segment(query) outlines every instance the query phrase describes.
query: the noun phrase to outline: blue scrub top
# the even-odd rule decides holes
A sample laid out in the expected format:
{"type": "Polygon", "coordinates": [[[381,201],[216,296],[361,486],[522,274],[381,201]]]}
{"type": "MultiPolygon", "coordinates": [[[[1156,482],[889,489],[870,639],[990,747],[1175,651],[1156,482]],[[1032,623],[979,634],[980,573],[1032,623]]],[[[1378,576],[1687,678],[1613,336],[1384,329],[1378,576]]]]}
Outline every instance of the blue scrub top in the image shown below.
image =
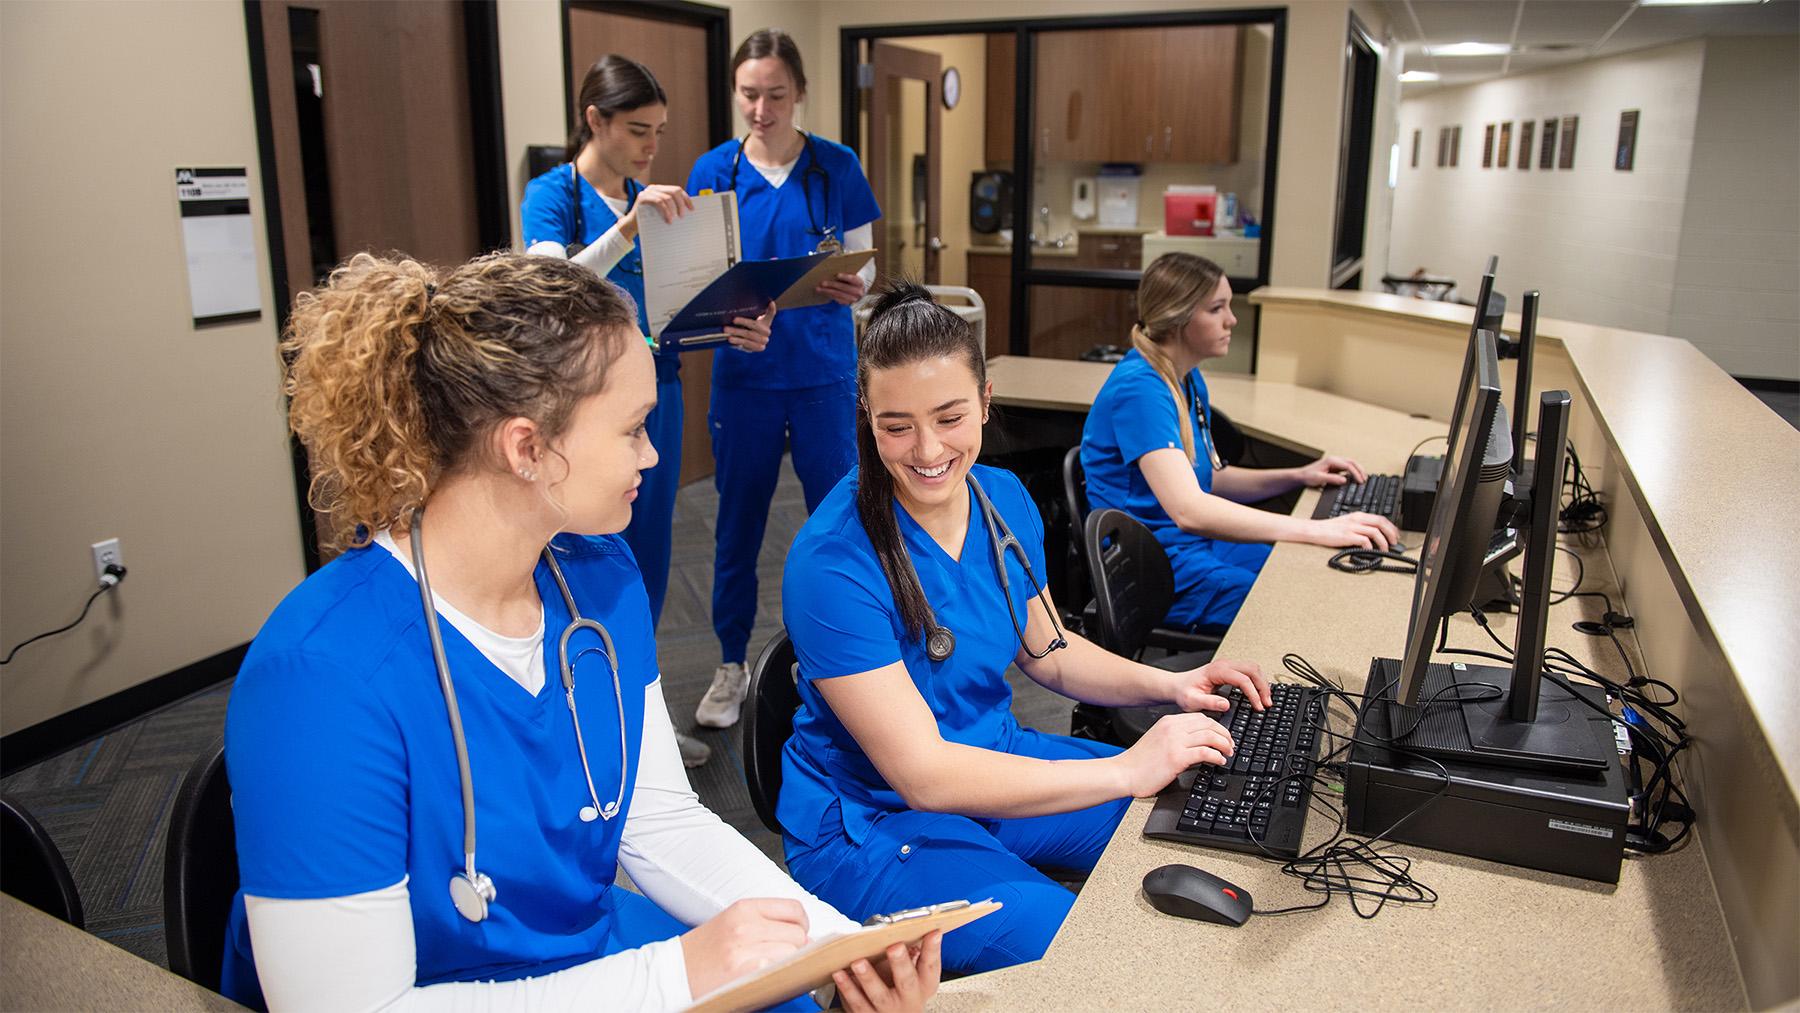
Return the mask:
{"type": "MultiPolygon", "coordinates": [[[[956,649],[944,662],[931,662],[920,638],[909,636],[870,540],[856,511],[857,472],[853,471],[838,484],[806,522],[788,553],[782,586],[784,621],[799,658],[801,707],[783,757],[783,783],[776,814],[789,833],[809,845],[829,833],[834,805],[846,836],[860,844],[877,816],[909,808],[826,704],[815,681],[867,672],[902,661],[946,740],[980,748],[1009,751],[1021,730],[1011,711],[1011,689],[1003,675],[1019,651],[1018,637],[1006,614],[989,532],[970,490],[970,523],[959,557],[953,559],[895,502],[901,536],[939,623],[954,632],[956,649]]],[[[1037,575],[1045,572],[1042,517],[1019,480],[1009,472],[977,464],[971,471],[1025,550],[1037,575]]],[[[1014,555],[1006,555],[1014,613],[1026,627],[1033,587],[1014,555]]]]}
{"type": "MultiPolygon", "coordinates": [[[[815,252],[828,225],[840,243],[849,230],[878,220],[882,213],[854,152],[848,147],[813,134],[781,188],[773,188],[745,155],[736,172],[742,252],[746,259],[757,260],[802,256],[815,252]]],[[[830,301],[822,305],[782,311],[776,314],[768,347],[760,353],[746,353],[725,345],[715,352],[714,383],[725,388],[792,389],[824,385],[855,378],[855,327],[850,308],[830,301]]],[[[699,157],[691,171],[687,188],[689,193],[732,190],[732,168],[740,150],[740,139],[732,139],[699,157]]]]}
{"type": "MultiPolygon", "coordinates": [[[[1154,450],[1182,447],[1177,406],[1164,380],[1135,348],[1116,365],[1097,396],[1084,424],[1081,454],[1090,509],[1119,508],[1147,526],[1166,548],[1179,544],[1212,543],[1210,539],[1184,532],[1178,528],[1156,498],[1137,463],[1142,456],[1154,450]]],[[[1193,471],[1202,490],[1211,493],[1214,478],[1202,420],[1211,420],[1208,390],[1198,369],[1193,369],[1188,378],[1197,397],[1188,408],[1197,456],[1193,471]]]]}
{"type": "MultiPolygon", "coordinates": [[[[274,898],[324,898],[377,890],[408,879],[420,986],[444,981],[509,980],[551,972],[595,958],[615,917],[613,879],[642,738],[644,689],[658,677],[648,606],[638,567],[621,538],[562,536],[552,543],[582,613],[608,627],[620,656],[627,789],[618,818],[582,823],[577,813],[591,802],[559,673],[557,642],[569,619],[561,596],[541,559],[535,577],[545,610],[545,686],[534,697],[494,666],[447,621],[439,620],[466,734],[476,802],[479,870],[493,878],[498,894],[485,922],[471,924],[455,912],[446,884],[463,866],[462,813],[456,758],[415,583],[404,567],[379,545],[350,550],[311,576],[283,600],[252,643],[231,695],[226,723],[226,760],[232,787],[242,893],[274,898]]],[[[597,634],[581,630],[569,642],[580,716],[595,788],[603,804],[612,800],[620,782],[620,707],[597,634]]],[[[223,992],[244,1001],[261,999],[240,897],[227,945],[223,992]]]]}
{"type": "MultiPolygon", "coordinates": [[[[565,245],[576,243],[590,246],[617,223],[618,217],[595,188],[584,179],[571,177],[571,163],[562,163],[528,182],[521,207],[521,223],[526,247],[543,240],[565,245]],[[582,236],[575,236],[574,202],[576,196],[580,199],[582,236]]],[[[607,279],[622,288],[634,300],[640,332],[650,334],[646,311],[641,244],[634,238],[633,249],[607,274],[607,279]]],[[[657,370],[659,382],[672,379],[679,368],[679,351],[673,344],[657,349],[657,370]]],[[[641,185],[628,180],[628,190],[634,195],[641,185]]]]}

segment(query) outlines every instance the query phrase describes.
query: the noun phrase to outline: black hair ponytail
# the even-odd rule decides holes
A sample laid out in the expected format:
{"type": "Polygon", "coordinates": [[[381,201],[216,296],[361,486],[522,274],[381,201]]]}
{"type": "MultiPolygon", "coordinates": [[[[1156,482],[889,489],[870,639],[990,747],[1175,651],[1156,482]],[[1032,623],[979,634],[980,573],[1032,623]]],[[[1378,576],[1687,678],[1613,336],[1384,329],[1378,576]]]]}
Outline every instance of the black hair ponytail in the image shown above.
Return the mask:
{"type": "Polygon", "coordinates": [[[957,314],[937,304],[925,288],[902,279],[890,284],[877,300],[858,347],[858,415],[856,433],[859,472],[857,492],[857,513],[875,550],[909,637],[923,639],[937,624],[899,531],[894,481],[877,451],[867,396],[870,371],[891,368],[934,357],[962,357],[967,363],[979,389],[986,389],[985,359],[972,327],[957,314]]]}

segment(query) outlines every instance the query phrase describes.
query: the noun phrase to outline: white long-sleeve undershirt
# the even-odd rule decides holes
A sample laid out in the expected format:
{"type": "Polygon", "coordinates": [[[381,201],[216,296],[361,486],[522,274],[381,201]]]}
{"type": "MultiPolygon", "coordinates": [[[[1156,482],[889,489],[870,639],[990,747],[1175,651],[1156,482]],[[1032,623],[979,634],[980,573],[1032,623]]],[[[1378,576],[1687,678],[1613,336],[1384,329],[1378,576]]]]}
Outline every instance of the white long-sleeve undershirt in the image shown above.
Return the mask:
{"type": "MultiPolygon", "coordinates": [[[[295,900],[245,896],[259,982],[270,1009],[449,1011],[554,1010],[584,1008],[677,1009],[692,1002],[680,939],[665,940],[541,976],[506,982],[456,982],[417,987],[416,949],[407,878],[380,890],[332,898],[295,900]]],[[[739,899],[762,897],[791,898],[803,904],[812,938],[853,930],[856,924],[801,888],[757,848],[701,804],[686,777],[659,680],[644,689],[644,729],[637,778],[620,845],[619,862],[642,893],[670,915],[690,927],[706,921],[739,899]]],[[[447,889],[444,884],[423,884],[422,889],[447,889]]]]}

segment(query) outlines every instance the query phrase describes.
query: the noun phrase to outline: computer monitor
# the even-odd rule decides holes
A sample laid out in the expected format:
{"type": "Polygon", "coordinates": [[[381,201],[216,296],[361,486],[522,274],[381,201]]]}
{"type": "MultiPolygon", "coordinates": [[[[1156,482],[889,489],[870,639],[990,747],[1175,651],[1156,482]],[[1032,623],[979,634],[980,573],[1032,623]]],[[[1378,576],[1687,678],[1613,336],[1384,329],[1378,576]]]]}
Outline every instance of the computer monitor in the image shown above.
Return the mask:
{"type": "Polygon", "coordinates": [[[1402,659],[1377,659],[1371,667],[1370,692],[1391,700],[1388,724],[1398,735],[1397,744],[1411,751],[1447,758],[1534,769],[1589,771],[1604,769],[1609,758],[1588,729],[1583,703],[1558,686],[1541,687],[1549,589],[1555,551],[1557,507],[1571,402],[1566,391],[1547,392],[1540,401],[1537,456],[1529,495],[1512,482],[1513,449],[1506,411],[1501,402],[1495,332],[1477,330],[1452,426],[1451,447],[1421,553],[1402,659]],[[1526,567],[1511,669],[1487,666],[1432,664],[1431,657],[1436,631],[1451,615],[1469,608],[1483,569],[1489,564],[1497,528],[1522,527],[1526,567]]]}

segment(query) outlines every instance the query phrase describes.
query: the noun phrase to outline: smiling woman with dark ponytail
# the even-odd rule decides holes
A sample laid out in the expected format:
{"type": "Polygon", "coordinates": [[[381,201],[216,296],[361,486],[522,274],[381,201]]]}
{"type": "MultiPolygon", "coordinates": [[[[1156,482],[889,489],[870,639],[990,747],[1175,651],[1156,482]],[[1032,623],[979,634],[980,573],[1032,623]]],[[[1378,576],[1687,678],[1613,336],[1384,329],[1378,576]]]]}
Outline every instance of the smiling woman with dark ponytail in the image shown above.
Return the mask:
{"type": "Polygon", "coordinates": [[[1220,661],[1185,673],[1159,670],[1112,655],[1057,625],[1055,604],[1038,580],[1045,570],[1042,520],[1020,481],[1008,472],[977,464],[991,393],[982,352],[969,325],[912,284],[884,293],[858,346],[856,437],[859,466],[828,495],[801,530],[788,556],[783,584],[783,616],[798,656],[802,704],[786,751],[779,809],[789,867],[798,882],[852,917],[957,898],[995,897],[1006,906],[945,938],[945,967],[973,973],[1041,957],[1074,898],[1033,866],[1091,869],[1131,798],[1154,794],[1195,762],[1219,762],[1232,751],[1230,736],[1202,712],[1227,709],[1215,689],[1235,684],[1261,706],[1268,687],[1256,665],[1220,661]],[[1174,702],[1189,712],[1163,718],[1130,750],[1025,729],[1012,717],[1005,671],[1014,662],[1035,682],[1078,700],[1112,707],[1174,702]]]}

